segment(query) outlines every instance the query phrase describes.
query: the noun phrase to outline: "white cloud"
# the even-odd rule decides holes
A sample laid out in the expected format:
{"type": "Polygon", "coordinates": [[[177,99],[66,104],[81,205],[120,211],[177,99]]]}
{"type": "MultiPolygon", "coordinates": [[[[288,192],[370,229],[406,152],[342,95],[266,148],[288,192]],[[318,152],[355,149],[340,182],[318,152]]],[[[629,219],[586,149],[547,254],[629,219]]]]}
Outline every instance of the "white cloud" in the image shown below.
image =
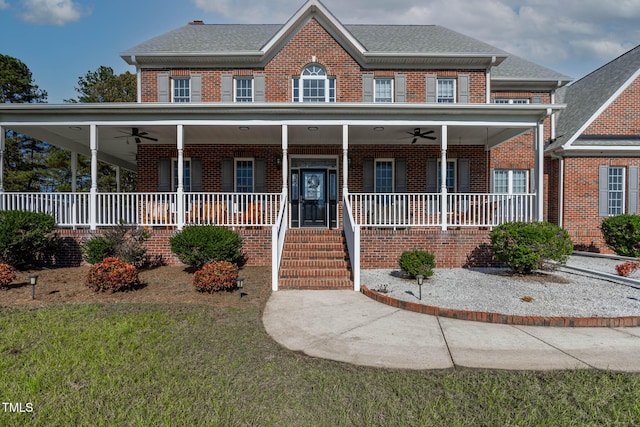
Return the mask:
{"type": "Polygon", "coordinates": [[[0,10],[8,9],[9,7],[9,6],[6,2],[5,0],[0,0],[0,10]]]}
{"type": "Polygon", "coordinates": [[[28,22],[36,24],[48,24],[61,26],[78,20],[82,17],[83,13],[79,6],[71,0],[22,0],[22,5],[25,10],[21,14],[22,19],[28,22]]]}
{"type": "MultiPolygon", "coordinates": [[[[323,4],[344,24],[437,24],[465,34],[535,62],[569,73],[577,77],[592,70],[579,68],[580,63],[607,62],[640,43],[640,0],[433,0],[422,2],[405,0],[322,0],[323,4]]],[[[304,4],[304,0],[275,0],[260,2],[253,0],[192,0],[195,5],[203,11],[217,14],[228,22],[239,23],[283,23],[304,4]]]]}

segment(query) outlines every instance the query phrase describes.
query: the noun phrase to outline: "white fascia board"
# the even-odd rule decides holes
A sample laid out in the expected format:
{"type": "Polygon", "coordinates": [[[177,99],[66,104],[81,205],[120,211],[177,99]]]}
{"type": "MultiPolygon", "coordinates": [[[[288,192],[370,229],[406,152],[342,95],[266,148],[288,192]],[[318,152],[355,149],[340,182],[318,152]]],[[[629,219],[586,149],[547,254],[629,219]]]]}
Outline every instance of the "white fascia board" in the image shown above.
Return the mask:
{"type": "Polygon", "coordinates": [[[606,102],[602,104],[594,114],[579,128],[577,132],[573,135],[562,145],[562,149],[566,150],[571,148],[573,144],[592,123],[626,90],[640,75],[640,69],[637,69],[633,74],[624,84],[619,87],[616,91],[606,102]]]}

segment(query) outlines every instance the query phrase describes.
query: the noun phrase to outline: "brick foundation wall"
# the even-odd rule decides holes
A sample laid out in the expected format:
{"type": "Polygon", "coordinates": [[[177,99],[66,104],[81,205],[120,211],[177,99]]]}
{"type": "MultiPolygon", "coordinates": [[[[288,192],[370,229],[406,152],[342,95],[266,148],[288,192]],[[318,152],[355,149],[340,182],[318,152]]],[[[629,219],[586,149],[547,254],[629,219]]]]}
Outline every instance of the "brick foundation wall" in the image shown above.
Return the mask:
{"type": "MultiPolygon", "coordinates": [[[[243,251],[247,255],[246,266],[271,266],[271,227],[252,229],[238,229],[239,234],[243,237],[243,251]]],[[[72,230],[62,229],[57,231],[63,242],[63,247],[56,261],[56,265],[63,266],[78,266],[84,264],[80,250],[80,244],[101,231],[91,232],[87,230],[72,230]]],[[[167,230],[155,229],[150,231],[151,235],[146,244],[147,252],[152,258],[161,257],[169,265],[182,265],[178,258],[170,251],[169,238],[175,234],[176,230],[167,230]]]]}
{"type": "Polygon", "coordinates": [[[434,253],[436,262],[436,268],[455,268],[488,266],[493,264],[488,230],[472,229],[448,230],[444,232],[439,229],[407,229],[403,230],[381,229],[373,229],[369,230],[362,228],[361,233],[361,269],[397,268],[400,255],[406,250],[420,249],[434,253]]]}

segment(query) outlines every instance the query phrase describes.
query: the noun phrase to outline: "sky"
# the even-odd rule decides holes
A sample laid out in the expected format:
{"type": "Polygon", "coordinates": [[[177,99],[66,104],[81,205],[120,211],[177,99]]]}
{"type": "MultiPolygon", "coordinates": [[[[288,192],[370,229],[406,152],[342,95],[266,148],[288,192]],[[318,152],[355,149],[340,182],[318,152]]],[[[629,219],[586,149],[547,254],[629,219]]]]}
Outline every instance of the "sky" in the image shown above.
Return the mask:
{"type": "MultiPolygon", "coordinates": [[[[32,72],[34,82],[48,93],[48,103],[59,103],[78,96],[74,89],[80,77],[102,65],[111,67],[118,73],[135,70],[120,59],[120,53],[146,40],[184,25],[193,20],[201,20],[209,24],[220,23],[283,24],[304,4],[303,0],[0,0],[0,53],[17,58],[26,64],[32,72]]],[[[342,24],[437,24],[470,36],[576,79],[580,78],[640,44],[640,0],[321,0],[342,24]]]]}

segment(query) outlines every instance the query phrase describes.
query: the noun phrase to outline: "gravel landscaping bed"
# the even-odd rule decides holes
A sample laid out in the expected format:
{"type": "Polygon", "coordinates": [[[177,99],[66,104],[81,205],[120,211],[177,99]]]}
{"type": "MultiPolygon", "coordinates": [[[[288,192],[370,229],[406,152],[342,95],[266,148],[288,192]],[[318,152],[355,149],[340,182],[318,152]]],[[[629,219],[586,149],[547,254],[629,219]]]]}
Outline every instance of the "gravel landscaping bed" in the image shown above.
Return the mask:
{"type": "MultiPolygon", "coordinates": [[[[460,269],[436,269],[434,275],[425,281],[422,287],[422,300],[419,300],[419,289],[415,280],[403,278],[399,270],[362,270],[360,283],[372,290],[386,291],[386,295],[397,299],[445,308],[526,316],[607,317],[640,316],[640,281],[638,285],[600,278],[593,275],[561,269],[536,273],[531,276],[512,275],[507,269],[490,268],[460,269]]],[[[623,261],[597,258],[572,256],[568,264],[616,274],[614,266],[623,261]]],[[[632,277],[638,277],[637,271],[632,277]]]]}

